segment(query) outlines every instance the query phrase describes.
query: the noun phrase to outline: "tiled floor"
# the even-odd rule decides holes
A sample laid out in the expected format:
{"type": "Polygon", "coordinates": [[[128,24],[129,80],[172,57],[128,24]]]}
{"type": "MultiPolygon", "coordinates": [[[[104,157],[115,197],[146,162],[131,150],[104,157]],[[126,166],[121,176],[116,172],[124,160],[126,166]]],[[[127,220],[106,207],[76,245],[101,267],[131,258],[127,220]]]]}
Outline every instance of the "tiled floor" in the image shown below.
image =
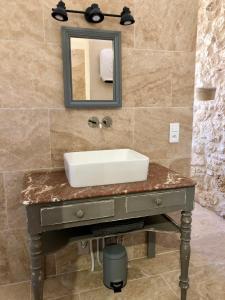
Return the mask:
{"type": "MultiPolygon", "coordinates": [[[[128,283],[121,294],[114,294],[103,286],[101,272],[81,271],[50,278],[45,281],[45,299],[64,300],[142,300],[172,300],[179,299],[178,276],[179,278],[179,250],[175,247],[173,250],[159,254],[153,259],[142,259],[134,260],[129,263],[129,278],[128,283]]],[[[196,205],[193,215],[192,251],[190,267],[190,288],[188,294],[188,300],[225,300],[225,221],[206,209],[196,205]]],[[[28,281],[23,283],[11,285],[0,288],[0,300],[30,300],[30,285],[28,281]]]]}

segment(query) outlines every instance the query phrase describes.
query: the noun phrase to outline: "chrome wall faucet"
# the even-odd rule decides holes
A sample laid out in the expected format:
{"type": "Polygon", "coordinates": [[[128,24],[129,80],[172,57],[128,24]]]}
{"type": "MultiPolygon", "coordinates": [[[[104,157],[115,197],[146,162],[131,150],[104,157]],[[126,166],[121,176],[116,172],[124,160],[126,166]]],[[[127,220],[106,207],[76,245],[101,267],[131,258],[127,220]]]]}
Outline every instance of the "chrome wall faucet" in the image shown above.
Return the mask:
{"type": "Polygon", "coordinates": [[[94,128],[109,128],[111,127],[113,122],[112,123],[112,118],[108,116],[104,117],[101,122],[100,122],[98,117],[92,116],[94,117],[92,117],[88,119],[88,123],[89,127],[94,128]]]}

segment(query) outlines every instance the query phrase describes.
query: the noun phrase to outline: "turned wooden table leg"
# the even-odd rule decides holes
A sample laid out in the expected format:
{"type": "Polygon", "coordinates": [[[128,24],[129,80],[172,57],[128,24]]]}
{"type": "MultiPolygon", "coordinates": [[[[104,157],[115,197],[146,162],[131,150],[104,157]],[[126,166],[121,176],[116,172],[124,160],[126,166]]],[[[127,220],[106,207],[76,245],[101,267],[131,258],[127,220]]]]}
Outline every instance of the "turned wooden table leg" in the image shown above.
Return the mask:
{"type": "Polygon", "coordinates": [[[41,234],[36,234],[38,235],[31,235],[30,238],[30,243],[31,263],[31,275],[32,285],[34,300],[43,300],[43,292],[44,272],[44,258],[42,248],[42,243],[41,234]]]}
{"type": "Polygon", "coordinates": [[[181,272],[179,285],[181,289],[181,300],[186,300],[187,295],[187,291],[189,287],[189,282],[188,273],[190,256],[191,248],[190,250],[191,229],[191,224],[192,220],[191,215],[192,215],[190,211],[182,211],[181,214],[181,237],[180,256],[181,272]]]}

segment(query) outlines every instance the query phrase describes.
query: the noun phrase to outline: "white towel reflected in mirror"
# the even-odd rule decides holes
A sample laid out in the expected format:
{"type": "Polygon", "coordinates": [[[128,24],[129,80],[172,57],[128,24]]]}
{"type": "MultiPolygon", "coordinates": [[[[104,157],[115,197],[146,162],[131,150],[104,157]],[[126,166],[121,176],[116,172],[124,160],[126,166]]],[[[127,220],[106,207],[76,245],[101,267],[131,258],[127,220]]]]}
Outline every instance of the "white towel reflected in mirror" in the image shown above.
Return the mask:
{"type": "Polygon", "coordinates": [[[100,76],[102,80],[103,81],[107,83],[113,83],[113,49],[109,48],[105,48],[100,51],[100,76]]]}

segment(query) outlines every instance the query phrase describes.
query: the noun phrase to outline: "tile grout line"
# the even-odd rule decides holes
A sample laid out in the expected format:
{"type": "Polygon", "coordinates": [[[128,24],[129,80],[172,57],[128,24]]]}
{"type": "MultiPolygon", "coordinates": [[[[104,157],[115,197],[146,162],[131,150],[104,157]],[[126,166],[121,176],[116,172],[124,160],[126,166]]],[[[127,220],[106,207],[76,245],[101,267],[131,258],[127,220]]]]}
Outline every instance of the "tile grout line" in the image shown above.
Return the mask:
{"type": "Polygon", "coordinates": [[[195,53],[195,50],[167,50],[158,49],[146,48],[140,48],[136,47],[136,44],[134,44],[134,47],[131,47],[123,46],[123,49],[127,50],[128,49],[133,49],[139,51],[145,51],[155,53],[165,53],[165,54],[167,53],[171,54],[176,53],[189,53],[187,54],[195,53]]]}
{"type": "MultiPolygon", "coordinates": [[[[134,29],[133,33],[134,45],[133,49],[136,49],[136,37],[135,39],[136,33],[136,26],[135,25],[137,24],[134,23],[134,29]]],[[[133,0],[134,8],[134,13],[136,13],[136,2],[137,1],[133,0]]]]}
{"type": "MultiPolygon", "coordinates": [[[[91,268],[87,268],[89,269],[80,269],[72,271],[65,272],[59,273],[55,275],[50,275],[46,278],[53,278],[66,275],[69,274],[71,274],[81,272],[91,272],[91,268]]],[[[101,270],[97,271],[94,271],[94,273],[100,273],[103,271],[101,270]]]]}
{"type": "Polygon", "coordinates": [[[156,254],[156,256],[159,256],[167,254],[175,253],[179,253],[180,250],[170,250],[172,251],[167,251],[156,254]]]}
{"type": "Polygon", "coordinates": [[[30,292],[30,300],[32,300],[33,296],[32,283],[30,283],[30,290],[29,288],[30,292]]]}
{"type": "MultiPolygon", "coordinates": [[[[44,296],[44,300],[61,300],[63,298],[72,296],[76,295],[77,296],[80,294],[69,293],[71,294],[64,294],[59,297],[55,297],[53,298],[51,297],[49,298],[50,297],[46,298],[44,296]]],[[[32,298],[30,299],[32,300],[32,298]]]]}
{"type": "Polygon", "coordinates": [[[171,285],[170,287],[170,285],[165,278],[161,276],[161,274],[158,275],[161,277],[161,278],[166,284],[171,292],[177,297],[178,297],[178,296],[172,287],[171,285]]]}
{"type": "Polygon", "coordinates": [[[80,300],[80,293],[73,293],[69,294],[65,294],[62,296],[58,297],[50,298],[45,298],[47,299],[43,298],[46,300],[61,300],[62,298],[63,297],[63,298],[69,296],[78,296],[78,300],[80,300]]]}
{"type": "MultiPolygon", "coordinates": [[[[6,229],[0,230],[0,233],[3,233],[17,231],[26,231],[27,229],[27,227],[20,227],[12,228],[14,227],[9,227],[6,229]]],[[[23,205],[22,202],[21,205],[23,205]]]]}
{"type": "Polygon", "coordinates": [[[43,1],[41,1],[41,7],[42,19],[43,33],[44,43],[46,43],[46,39],[45,24],[45,16],[44,12],[43,1]]]}
{"type": "Polygon", "coordinates": [[[3,171],[2,175],[3,183],[3,193],[5,201],[5,205],[6,221],[6,229],[2,231],[9,231],[9,225],[8,210],[8,197],[6,195],[6,185],[5,174],[3,171]]]}
{"type": "MultiPolygon", "coordinates": [[[[138,48],[134,46],[135,47],[129,47],[123,46],[123,49],[133,49],[139,51],[144,51],[156,53],[195,53],[195,51],[193,50],[164,50],[160,49],[144,48],[138,48]]],[[[0,43],[3,42],[22,42],[20,43],[29,42],[34,43],[34,45],[45,44],[50,44],[60,46],[61,44],[59,40],[59,42],[55,41],[48,41],[46,38],[46,33],[45,36],[45,41],[43,38],[43,41],[37,41],[26,39],[1,39],[0,37],[0,43]]],[[[45,30],[44,31],[45,33],[45,30]]]]}
{"type": "Polygon", "coordinates": [[[49,156],[51,168],[53,168],[52,155],[52,150],[51,135],[51,131],[50,116],[50,111],[48,108],[48,129],[49,133],[48,131],[49,135],[49,154],[50,158],[49,156]]]}
{"type": "Polygon", "coordinates": [[[46,171],[46,172],[50,170],[50,171],[55,170],[60,170],[64,169],[63,165],[62,167],[47,167],[39,168],[23,169],[11,170],[7,171],[5,170],[0,172],[3,174],[18,173],[33,172],[46,171]]]}
{"type": "Polygon", "coordinates": [[[173,74],[174,68],[173,70],[175,63],[174,55],[171,55],[171,78],[170,82],[171,94],[171,106],[173,107],[174,100],[173,97],[174,96],[173,89],[173,74]]]}
{"type": "MultiPolygon", "coordinates": [[[[177,272],[179,271],[180,273],[180,269],[175,270],[169,271],[162,273],[159,274],[161,278],[162,277],[165,281],[167,281],[166,278],[165,278],[162,276],[160,275],[165,275],[169,273],[177,272]]],[[[208,264],[196,266],[191,266],[193,267],[198,268],[210,266],[215,266],[215,264],[213,263],[209,264],[208,264]]],[[[199,283],[204,283],[209,282],[209,280],[207,279],[203,279],[205,280],[200,280],[199,283]]],[[[190,273],[190,269],[189,272],[189,278],[190,288],[191,286],[191,282],[190,273]]],[[[213,281],[215,281],[215,279],[210,279],[210,282],[213,281]]],[[[222,266],[225,266],[225,263],[221,263],[222,266]]],[[[167,282],[169,286],[173,289],[169,283],[167,282]]]]}
{"type": "MultiPolygon", "coordinates": [[[[29,107],[31,108],[23,107],[0,107],[0,111],[8,110],[9,111],[23,111],[21,110],[28,111],[32,111],[36,110],[43,111],[65,111],[65,108],[63,107],[29,107]]],[[[135,109],[133,110],[140,109],[174,109],[182,109],[193,108],[193,105],[181,106],[170,106],[172,105],[165,106],[155,105],[153,106],[123,106],[122,111],[128,109],[135,109]]]]}
{"type": "MultiPolygon", "coordinates": [[[[59,271],[58,273],[57,265],[56,263],[56,274],[52,275],[49,275],[48,274],[47,279],[49,278],[53,278],[62,276],[75,273],[82,272],[91,272],[91,268],[85,269],[76,269],[72,271],[64,272],[60,273],[59,271]]],[[[100,270],[99,272],[101,272],[100,270]]]]}
{"type": "Polygon", "coordinates": [[[37,110],[41,111],[56,110],[60,110],[65,111],[65,107],[54,107],[56,108],[52,107],[0,107],[0,110],[16,111],[22,111],[20,110],[30,111],[37,110]]]}
{"type": "MultiPolygon", "coordinates": [[[[140,278],[129,279],[127,282],[128,285],[130,281],[132,283],[133,283],[137,281],[140,281],[145,279],[149,279],[157,277],[161,277],[158,274],[154,275],[144,275],[143,273],[144,276],[140,278]]],[[[101,285],[101,286],[91,289],[80,291],[78,294],[80,295],[84,293],[96,291],[100,290],[104,288],[104,285],[101,285]]],[[[53,298],[52,300],[54,300],[53,298]]],[[[57,300],[56,298],[55,300],[57,300]]]]}
{"type": "Polygon", "coordinates": [[[18,285],[26,283],[31,283],[31,281],[29,280],[23,280],[25,281],[21,281],[10,283],[4,284],[0,284],[0,288],[4,286],[5,287],[15,286],[18,285]]]}
{"type": "MultiPolygon", "coordinates": [[[[23,173],[28,172],[35,172],[44,171],[48,172],[49,171],[59,170],[63,170],[64,168],[63,164],[62,166],[55,166],[39,168],[32,168],[24,169],[8,170],[4,170],[0,171],[1,174],[20,173],[19,172],[23,173]]],[[[178,159],[190,159],[190,157],[186,156],[185,157],[181,156],[177,156],[178,159]]],[[[170,160],[173,158],[158,157],[157,159],[164,160],[170,160]]],[[[151,161],[154,162],[156,159],[155,159],[151,161]]]]}
{"type": "MultiPolygon", "coordinates": [[[[162,255],[176,253],[180,251],[178,250],[170,250],[172,251],[168,251],[156,254],[156,256],[161,256],[162,255]]],[[[143,257],[134,258],[128,261],[130,262],[135,261],[141,259],[147,259],[147,256],[141,256],[143,257]]],[[[146,244],[147,246],[147,243],[146,244]]]]}
{"type": "MultiPolygon", "coordinates": [[[[31,43],[31,46],[43,45],[50,44],[60,46],[61,44],[59,40],[59,42],[55,41],[51,41],[45,40],[44,39],[39,41],[31,39],[13,39],[7,38],[9,39],[5,38],[0,38],[0,43],[3,42],[11,42],[15,43],[15,42],[19,43],[23,43],[26,42],[31,43]]],[[[43,34],[43,36],[42,39],[44,36],[43,34]]]]}
{"type": "Polygon", "coordinates": [[[135,128],[136,124],[135,117],[136,114],[134,109],[133,111],[133,117],[132,115],[133,119],[133,123],[132,134],[132,148],[134,148],[135,142],[135,128]]]}

